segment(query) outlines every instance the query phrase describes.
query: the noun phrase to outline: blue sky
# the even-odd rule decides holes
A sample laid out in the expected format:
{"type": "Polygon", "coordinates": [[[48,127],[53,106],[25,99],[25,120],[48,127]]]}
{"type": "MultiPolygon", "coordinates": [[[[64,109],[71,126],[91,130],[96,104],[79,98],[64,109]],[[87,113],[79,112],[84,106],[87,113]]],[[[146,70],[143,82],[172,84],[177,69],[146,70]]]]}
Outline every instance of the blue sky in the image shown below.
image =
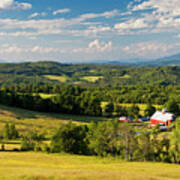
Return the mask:
{"type": "Polygon", "coordinates": [[[62,62],[82,62],[108,60],[122,60],[124,61],[136,59],[153,59],[170,55],[180,53],[180,0],[90,0],[4,0],[0,0],[0,58],[9,62],[22,61],[54,60],[62,62]]]}

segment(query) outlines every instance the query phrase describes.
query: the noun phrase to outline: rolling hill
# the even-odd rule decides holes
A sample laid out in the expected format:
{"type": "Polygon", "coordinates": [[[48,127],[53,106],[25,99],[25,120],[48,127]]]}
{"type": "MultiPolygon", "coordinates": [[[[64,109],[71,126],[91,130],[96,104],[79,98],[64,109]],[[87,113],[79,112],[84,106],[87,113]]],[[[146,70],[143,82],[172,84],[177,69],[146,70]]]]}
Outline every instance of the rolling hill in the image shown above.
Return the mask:
{"type": "Polygon", "coordinates": [[[2,86],[22,85],[39,85],[52,84],[50,85],[59,84],[77,85],[86,86],[95,86],[97,87],[108,86],[135,85],[140,84],[158,84],[167,85],[171,84],[173,85],[180,84],[180,66],[161,66],[142,67],[132,66],[113,65],[81,64],[63,64],[56,62],[38,62],[32,63],[20,63],[16,64],[10,63],[4,63],[0,64],[0,85],[2,86]]]}

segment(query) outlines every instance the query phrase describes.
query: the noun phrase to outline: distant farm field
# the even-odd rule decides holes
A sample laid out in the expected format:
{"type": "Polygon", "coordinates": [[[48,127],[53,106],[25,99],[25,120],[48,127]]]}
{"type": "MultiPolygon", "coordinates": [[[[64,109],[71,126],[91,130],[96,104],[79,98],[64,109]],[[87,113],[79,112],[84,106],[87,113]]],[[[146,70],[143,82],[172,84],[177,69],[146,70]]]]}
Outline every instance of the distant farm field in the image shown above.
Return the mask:
{"type": "Polygon", "coordinates": [[[45,75],[44,77],[51,80],[56,80],[60,82],[65,83],[68,79],[69,78],[65,76],[61,76],[49,75],[45,75]]]}
{"type": "Polygon", "coordinates": [[[167,180],[180,179],[180,166],[171,164],[138,162],[124,162],[120,160],[116,159],[108,158],[100,158],[92,156],[80,156],[76,155],[56,154],[49,154],[33,152],[1,152],[0,155],[1,162],[0,165],[0,179],[5,180],[65,180],[93,180],[97,179],[110,180],[167,180]]]}
{"type": "Polygon", "coordinates": [[[95,82],[100,79],[105,78],[102,76],[85,76],[80,79],[85,80],[89,82],[95,82]]]}
{"type": "Polygon", "coordinates": [[[120,79],[126,79],[131,78],[131,76],[127,74],[123,76],[120,76],[120,79]]]}

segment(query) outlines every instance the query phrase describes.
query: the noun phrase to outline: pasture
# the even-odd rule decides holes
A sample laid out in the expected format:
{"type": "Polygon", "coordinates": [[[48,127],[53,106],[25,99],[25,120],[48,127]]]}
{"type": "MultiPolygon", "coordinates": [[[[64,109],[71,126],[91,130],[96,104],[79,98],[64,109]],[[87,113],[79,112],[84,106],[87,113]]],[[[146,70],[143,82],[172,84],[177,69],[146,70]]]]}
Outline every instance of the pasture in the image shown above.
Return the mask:
{"type": "Polygon", "coordinates": [[[69,77],[64,76],[60,76],[50,75],[44,75],[44,77],[51,80],[55,80],[63,83],[67,82],[68,78],[69,77]]]}
{"type": "Polygon", "coordinates": [[[49,154],[34,152],[0,152],[0,157],[1,161],[0,166],[0,179],[7,180],[63,180],[92,180],[97,179],[112,180],[167,180],[180,179],[180,166],[171,164],[160,163],[144,162],[125,162],[119,159],[107,158],[100,158],[92,156],[84,156],[61,154],[49,154]]]}
{"type": "Polygon", "coordinates": [[[80,79],[85,80],[86,80],[86,81],[94,83],[95,82],[99,80],[100,79],[105,78],[102,76],[85,76],[80,79]]]}
{"type": "Polygon", "coordinates": [[[55,113],[43,113],[17,108],[9,107],[1,105],[0,106],[0,135],[2,132],[2,130],[6,122],[7,123],[14,123],[16,126],[19,132],[23,134],[27,131],[31,130],[35,130],[39,132],[44,133],[49,137],[53,134],[54,130],[58,128],[60,124],[65,123],[69,121],[71,121],[76,124],[87,124],[88,122],[95,121],[99,121],[108,120],[107,118],[99,117],[84,116],[78,115],[57,114],[55,113]]]}

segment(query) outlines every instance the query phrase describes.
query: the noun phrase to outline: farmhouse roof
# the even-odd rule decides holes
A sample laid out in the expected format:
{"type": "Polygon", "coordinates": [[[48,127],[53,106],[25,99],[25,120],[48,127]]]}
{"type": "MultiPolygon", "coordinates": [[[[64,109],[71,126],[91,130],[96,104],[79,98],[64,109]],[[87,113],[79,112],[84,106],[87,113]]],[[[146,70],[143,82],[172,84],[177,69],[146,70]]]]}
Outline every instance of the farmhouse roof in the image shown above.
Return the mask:
{"type": "Polygon", "coordinates": [[[161,121],[167,122],[165,121],[173,120],[175,117],[175,115],[171,113],[166,112],[162,112],[158,111],[154,113],[151,117],[151,119],[161,121]]]}

